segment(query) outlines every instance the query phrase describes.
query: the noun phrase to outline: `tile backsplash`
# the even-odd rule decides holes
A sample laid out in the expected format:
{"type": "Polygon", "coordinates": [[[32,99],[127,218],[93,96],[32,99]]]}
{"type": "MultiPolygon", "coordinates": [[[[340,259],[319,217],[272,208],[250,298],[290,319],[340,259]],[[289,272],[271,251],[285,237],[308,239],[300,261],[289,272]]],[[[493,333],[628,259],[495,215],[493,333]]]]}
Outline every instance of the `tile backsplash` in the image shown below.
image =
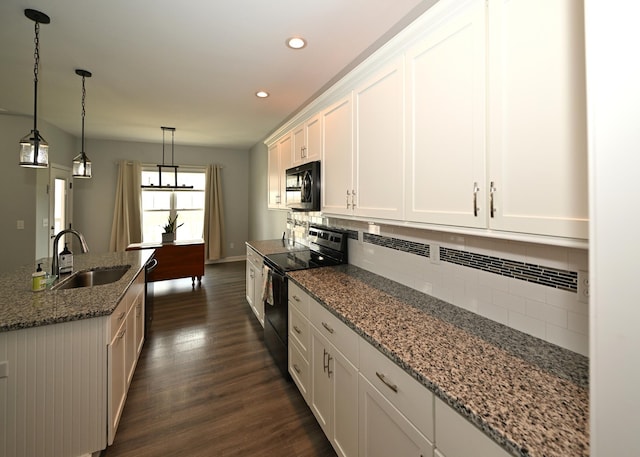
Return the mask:
{"type": "Polygon", "coordinates": [[[350,230],[349,263],[383,276],[503,324],[588,357],[588,305],[578,299],[578,272],[588,269],[588,254],[586,250],[447,233],[427,230],[382,225],[376,227],[375,233],[370,233],[369,223],[324,217],[319,213],[290,213],[286,223],[289,235],[295,234],[297,241],[303,241],[309,223],[318,223],[350,230]]]}

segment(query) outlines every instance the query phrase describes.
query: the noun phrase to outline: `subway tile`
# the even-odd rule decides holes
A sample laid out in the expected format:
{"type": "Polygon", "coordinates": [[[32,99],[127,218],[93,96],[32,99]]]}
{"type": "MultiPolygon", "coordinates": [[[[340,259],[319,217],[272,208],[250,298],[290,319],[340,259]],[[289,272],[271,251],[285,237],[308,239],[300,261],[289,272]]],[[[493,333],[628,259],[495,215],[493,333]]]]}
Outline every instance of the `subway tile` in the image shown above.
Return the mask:
{"type": "Polygon", "coordinates": [[[568,329],[581,334],[588,335],[589,331],[589,320],[588,316],[571,312],[568,312],[568,329]]]}
{"type": "Polygon", "coordinates": [[[525,302],[524,298],[515,296],[501,291],[496,291],[494,290],[492,302],[496,305],[500,306],[508,310],[513,311],[520,313],[524,315],[526,310],[525,302]]]}
{"type": "Polygon", "coordinates": [[[515,311],[508,311],[508,325],[511,327],[533,336],[543,339],[545,338],[545,322],[515,311]]]}
{"type": "Polygon", "coordinates": [[[589,353],[589,340],[588,335],[576,332],[547,323],[546,326],[546,340],[552,343],[588,357],[589,353]]]}

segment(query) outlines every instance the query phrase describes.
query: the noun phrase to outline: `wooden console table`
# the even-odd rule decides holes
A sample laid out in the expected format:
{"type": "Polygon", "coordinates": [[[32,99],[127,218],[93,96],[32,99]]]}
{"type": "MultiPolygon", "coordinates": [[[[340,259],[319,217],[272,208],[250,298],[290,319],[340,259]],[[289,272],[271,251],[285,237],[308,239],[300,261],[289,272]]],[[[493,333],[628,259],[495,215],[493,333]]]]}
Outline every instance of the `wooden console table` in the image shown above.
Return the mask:
{"type": "Polygon", "coordinates": [[[194,286],[196,277],[200,285],[203,274],[205,262],[204,255],[204,240],[196,240],[194,241],[177,241],[170,243],[135,243],[128,246],[126,250],[155,249],[154,258],[158,261],[158,265],[150,274],[148,279],[152,282],[187,277],[191,277],[194,286]]]}

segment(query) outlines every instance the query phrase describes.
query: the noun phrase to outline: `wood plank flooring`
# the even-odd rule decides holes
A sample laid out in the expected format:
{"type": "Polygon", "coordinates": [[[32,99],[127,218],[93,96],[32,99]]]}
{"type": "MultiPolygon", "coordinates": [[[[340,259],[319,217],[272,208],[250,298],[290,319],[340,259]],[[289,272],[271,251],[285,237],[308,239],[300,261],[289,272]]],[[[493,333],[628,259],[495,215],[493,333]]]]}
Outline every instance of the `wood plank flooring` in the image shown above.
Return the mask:
{"type": "Polygon", "coordinates": [[[102,453],[102,457],[209,456],[272,456],[335,457],[335,453],[294,384],[283,379],[263,343],[263,331],[245,301],[245,261],[207,266],[201,287],[192,288],[190,278],[155,283],[155,306],[154,319],[134,376],[114,443],[102,453]]]}

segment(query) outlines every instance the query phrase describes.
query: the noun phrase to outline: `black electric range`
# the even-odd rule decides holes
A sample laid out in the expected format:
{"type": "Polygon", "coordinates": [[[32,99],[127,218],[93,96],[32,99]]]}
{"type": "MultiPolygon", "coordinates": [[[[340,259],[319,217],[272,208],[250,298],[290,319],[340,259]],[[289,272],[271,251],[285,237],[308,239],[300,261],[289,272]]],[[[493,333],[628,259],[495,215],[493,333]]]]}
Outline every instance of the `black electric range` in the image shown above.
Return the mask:
{"type": "Polygon", "coordinates": [[[264,263],[268,268],[268,277],[267,281],[271,291],[267,296],[264,303],[265,315],[264,329],[265,343],[273,357],[278,367],[286,378],[290,379],[288,371],[288,281],[286,273],[292,271],[344,264],[348,263],[348,236],[345,231],[316,225],[311,225],[308,231],[308,241],[309,249],[275,254],[265,256],[264,263]]]}

